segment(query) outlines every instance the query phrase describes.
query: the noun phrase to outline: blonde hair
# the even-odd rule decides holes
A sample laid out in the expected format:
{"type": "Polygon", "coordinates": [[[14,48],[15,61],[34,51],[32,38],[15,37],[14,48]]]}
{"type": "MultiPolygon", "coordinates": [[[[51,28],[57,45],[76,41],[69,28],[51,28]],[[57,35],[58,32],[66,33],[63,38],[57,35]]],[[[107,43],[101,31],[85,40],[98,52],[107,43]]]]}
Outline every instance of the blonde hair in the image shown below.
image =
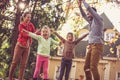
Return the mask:
{"type": "Polygon", "coordinates": [[[46,29],[50,31],[50,28],[46,25],[45,24],[42,28],[43,29],[41,30],[46,29]]]}
{"type": "Polygon", "coordinates": [[[42,31],[46,29],[48,30],[49,34],[50,37],[50,28],[46,25],[44,25],[41,30],[42,31]]]}

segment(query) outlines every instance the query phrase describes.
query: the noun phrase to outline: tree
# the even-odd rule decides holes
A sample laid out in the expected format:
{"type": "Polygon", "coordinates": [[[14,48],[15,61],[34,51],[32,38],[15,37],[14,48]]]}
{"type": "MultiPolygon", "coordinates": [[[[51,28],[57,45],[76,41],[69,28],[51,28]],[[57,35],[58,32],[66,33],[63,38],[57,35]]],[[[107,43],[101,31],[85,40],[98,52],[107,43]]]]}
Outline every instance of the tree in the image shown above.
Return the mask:
{"type": "MultiPolygon", "coordinates": [[[[51,5],[52,0],[29,0],[25,1],[19,0],[18,1],[17,3],[16,0],[9,0],[8,4],[3,6],[5,7],[3,8],[2,6],[0,9],[1,9],[0,16],[0,43],[0,61],[0,76],[8,76],[9,67],[10,65],[15,45],[17,40],[18,32],[18,26],[21,14],[28,9],[30,9],[32,13],[32,21],[36,28],[40,28],[44,25],[48,25],[52,28],[58,29],[57,28],[64,19],[64,18],[65,17],[61,16],[62,11],[63,13],[61,5],[59,5],[61,1],[59,1],[59,3],[51,5]],[[25,9],[21,9],[19,6],[20,1],[21,2],[24,2],[26,7],[25,9]],[[11,11],[10,8],[13,8],[11,11]]],[[[31,54],[29,59],[28,65],[26,71],[26,78],[28,78],[34,73],[30,73],[32,72],[31,65],[34,61],[35,59],[34,54],[31,54]]],[[[31,50],[31,53],[37,52],[36,51],[37,43],[33,43],[31,50]]],[[[0,5],[1,7],[1,3],[0,5]]]]}

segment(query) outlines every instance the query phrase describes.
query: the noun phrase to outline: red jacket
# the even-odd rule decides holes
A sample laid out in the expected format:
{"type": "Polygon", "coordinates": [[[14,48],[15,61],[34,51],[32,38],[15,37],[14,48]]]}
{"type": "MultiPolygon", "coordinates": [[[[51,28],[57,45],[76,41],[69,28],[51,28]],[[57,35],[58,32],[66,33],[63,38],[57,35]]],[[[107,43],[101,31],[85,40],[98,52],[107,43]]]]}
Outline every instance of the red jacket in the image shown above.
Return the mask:
{"type": "Polygon", "coordinates": [[[27,23],[23,22],[24,23],[20,23],[18,27],[19,27],[19,35],[17,41],[17,42],[21,43],[19,44],[25,47],[27,47],[31,45],[32,43],[32,38],[28,36],[28,34],[24,32],[23,33],[23,29],[24,29],[31,32],[35,32],[35,30],[34,26],[31,22],[27,23]]]}

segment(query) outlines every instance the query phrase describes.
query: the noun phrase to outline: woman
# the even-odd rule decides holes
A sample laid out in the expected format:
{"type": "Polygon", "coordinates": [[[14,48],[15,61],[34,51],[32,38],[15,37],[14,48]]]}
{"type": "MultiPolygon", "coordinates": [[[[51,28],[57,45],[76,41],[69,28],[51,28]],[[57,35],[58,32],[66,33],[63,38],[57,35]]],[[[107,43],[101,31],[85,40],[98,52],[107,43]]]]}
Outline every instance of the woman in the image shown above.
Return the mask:
{"type": "Polygon", "coordinates": [[[20,23],[18,27],[19,27],[19,34],[16,45],[14,50],[14,54],[12,62],[10,67],[9,76],[9,80],[12,80],[12,77],[15,69],[19,62],[20,62],[20,68],[18,78],[18,80],[22,80],[23,78],[26,65],[26,63],[27,63],[30,51],[30,46],[32,42],[31,36],[30,38],[24,31],[23,33],[23,29],[24,29],[31,32],[35,32],[35,30],[34,25],[30,22],[31,18],[31,13],[30,12],[26,12],[21,16],[21,20],[20,23]]]}

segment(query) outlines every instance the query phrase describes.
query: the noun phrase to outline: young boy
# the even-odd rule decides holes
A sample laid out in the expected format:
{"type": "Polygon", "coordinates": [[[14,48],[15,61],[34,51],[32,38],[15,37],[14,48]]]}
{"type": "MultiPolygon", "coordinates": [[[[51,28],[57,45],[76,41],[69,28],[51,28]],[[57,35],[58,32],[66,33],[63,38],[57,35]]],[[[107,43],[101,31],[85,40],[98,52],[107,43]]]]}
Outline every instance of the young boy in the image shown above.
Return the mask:
{"type": "Polygon", "coordinates": [[[80,39],[74,40],[74,36],[73,33],[69,32],[66,37],[67,40],[66,40],[60,36],[57,32],[54,32],[55,36],[56,34],[57,36],[62,42],[64,44],[63,55],[61,63],[61,68],[59,78],[58,80],[62,80],[65,70],[66,68],[65,79],[66,80],[70,79],[69,78],[69,74],[71,69],[72,64],[72,60],[74,57],[74,50],[76,45],[84,38],[88,35],[88,33],[79,38],[80,39]]]}

